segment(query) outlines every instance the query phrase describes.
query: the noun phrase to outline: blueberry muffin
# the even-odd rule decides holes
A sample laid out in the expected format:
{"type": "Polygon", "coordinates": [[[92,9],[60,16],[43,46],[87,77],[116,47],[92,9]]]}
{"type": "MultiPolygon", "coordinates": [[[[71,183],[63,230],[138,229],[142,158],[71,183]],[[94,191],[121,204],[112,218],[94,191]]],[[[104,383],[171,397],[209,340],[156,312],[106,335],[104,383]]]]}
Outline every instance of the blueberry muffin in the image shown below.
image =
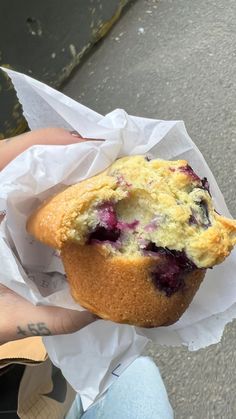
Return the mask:
{"type": "Polygon", "coordinates": [[[119,159],[101,174],[70,187],[47,201],[32,214],[27,224],[27,230],[42,242],[59,250],[69,282],[72,295],[77,302],[102,318],[117,322],[146,327],[153,327],[172,324],[177,321],[190,304],[204,277],[206,270],[222,262],[229,254],[236,242],[236,221],[220,216],[214,209],[207,178],[200,179],[185,160],[176,161],[152,160],[142,156],[133,156],[119,159]]]}

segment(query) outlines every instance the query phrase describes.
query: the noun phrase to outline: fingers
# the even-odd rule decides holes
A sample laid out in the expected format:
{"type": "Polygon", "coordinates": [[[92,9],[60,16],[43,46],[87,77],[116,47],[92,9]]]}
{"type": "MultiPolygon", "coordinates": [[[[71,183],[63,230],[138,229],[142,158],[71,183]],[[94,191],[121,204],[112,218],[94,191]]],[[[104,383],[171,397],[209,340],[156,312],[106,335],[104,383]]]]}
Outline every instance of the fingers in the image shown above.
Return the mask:
{"type": "MultiPolygon", "coordinates": [[[[98,318],[86,310],[82,312],[55,307],[35,306],[26,300],[0,284],[0,344],[9,341],[29,336],[40,335],[51,335],[72,333],[86,326],[98,318]]],[[[97,141],[93,139],[83,139],[80,134],[74,131],[70,132],[64,129],[58,128],[47,128],[23,134],[19,136],[6,140],[0,141],[0,171],[13,159],[28,148],[34,145],[66,145],[90,140],[97,141]]],[[[0,214],[0,223],[3,218],[0,214]]]]}
{"type": "Polygon", "coordinates": [[[62,128],[45,128],[47,129],[42,129],[25,133],[16,137],[0,141],[0,171],[12,160],[18,155],[30,147],[34,145],[65,145],[77,143],[86,141],[92,139],[84,139],[78,132],[74,131],[68,131],[62,128]]]}
{"type": "Polygon", "coordinates": [[[59,335],[64,334],[73,333],[83,328],[98,319],[97,317],[91,313],[87,311],[80,311],[72,310],[56,307],[37,306],[32,314],[34,322],[37,324],[40,322],[44,323],[48,330],[48,334],[53,335],[59,335]]]}
{"type": "Polygon", "coordinates": [[[44,145],[48,144],[55,145],[62,145],[71,144],[79,142],[84,141],[79,134],[75,135],[64,129],[58,128],[48,128],[29,132],[10,139],[4,140],[1,142],[0,153],[0,170],[2,170],[7,164],[21,153],[30,147],[34,145],[44,145]]]}
{"type": "Polygon", "coordinates": [[[98,318],[88,311],[81,312],[57,307],[39,306],[35,306],[6,287],[0,284],[0,344],[10,341],[32,336],[42,336],[66,334],[75,332],[95,321],[98,318]]]}
{"type": "MultiPolygon", "coordinates": [[[[62,128],[46,128],[28,132],[19,136],[15,137],[13,140],[19,141],[23,140],[24,146],[27,148],[34,145],[64,145],[76,143],[84,141],[81,135],[75,131],[69,131],[62,128]]],[[[6,142],[10,143],[12,142],[12,138],[6,142]]]]}

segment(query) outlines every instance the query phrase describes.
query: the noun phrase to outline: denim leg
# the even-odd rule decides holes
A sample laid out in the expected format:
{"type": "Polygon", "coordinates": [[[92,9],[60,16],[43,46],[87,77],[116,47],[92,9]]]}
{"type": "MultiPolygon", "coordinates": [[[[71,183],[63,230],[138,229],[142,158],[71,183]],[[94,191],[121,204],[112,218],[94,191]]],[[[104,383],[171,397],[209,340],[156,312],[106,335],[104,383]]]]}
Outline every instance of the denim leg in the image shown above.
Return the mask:
{"type": "Polygon", "coordinates": [[[83,410],[81,400],[79,395],[78,393],[70,409],[65,418],[66,419],[80,419],[82,418],[83,410]]]}
{"type": "Polygon", "coordinates": [[[82,415],[82,419],[173,419],[174,417],[172,409],[167,396],[166,390],[158,369],[154,362],[148,357],[139,357],[131,364],[109,389],[105,397],[99,402],[90,408],[82,415]]]}

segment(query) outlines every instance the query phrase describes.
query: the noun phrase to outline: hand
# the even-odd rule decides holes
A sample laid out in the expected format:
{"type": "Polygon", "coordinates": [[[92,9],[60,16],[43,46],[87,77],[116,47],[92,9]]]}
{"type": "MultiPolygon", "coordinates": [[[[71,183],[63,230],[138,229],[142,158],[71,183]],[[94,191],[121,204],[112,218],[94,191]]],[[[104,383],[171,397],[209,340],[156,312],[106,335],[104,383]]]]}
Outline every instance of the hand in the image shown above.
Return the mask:
{"type": "Polygon", "coordinates": [[[28,132],[21,135],[0,141],[0,171],[12,160],[18,155],[30,147],[34,145],[64,145],[76,143],[81,142],[86,140],[82,138],[80,134],[75,131],[69,131],[59,128],[49,128],[28,132]]]}
{"type": "MultiPolygon", "coordinates": [[[[17,294],[6,287],[0,284],[0,344],[34,335],[52,335],[72,333],[82,328],[98,318],[87,310],[82,312],[55,307],[41,306],[35,306],[17,294]]],[[[76,132],[70,132],[63,129],[55,128],[49,128],[27,133],[11,139],[0,141],[0,170],[4,168],[7,164],[19,154],[31,146],[39,144],[48,144],[63,145],[86,141],[76,132]]]]}
{"type": "Polygon", "coordinates": [[[39,306],[34,306],[34,305],[6,287],[0,284],[0,344],[3,344],[9,341],[20,339],[31,336],[39,336],[65,334],[72,333],[86,326],[98,318],[87,310],[82,312],[57,307],[39,306]]]}

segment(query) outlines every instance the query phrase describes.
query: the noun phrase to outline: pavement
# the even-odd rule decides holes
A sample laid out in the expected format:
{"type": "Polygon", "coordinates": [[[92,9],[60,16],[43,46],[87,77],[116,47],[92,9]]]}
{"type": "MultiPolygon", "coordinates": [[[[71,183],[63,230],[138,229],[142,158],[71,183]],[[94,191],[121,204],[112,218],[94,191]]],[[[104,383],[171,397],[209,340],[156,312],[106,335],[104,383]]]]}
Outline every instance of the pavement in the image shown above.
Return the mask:
{"type": "MultiPolygon", "coordinates": [[[[68,95],[103,114],[117,108],[123,108],[131,114],[162,119],[184,119],[189,134],[202,152],[213,172],[223,193],[232,215],[236,217],[235,193],[236,181],[236,167],[234,158],[236,149],[236,0],[159,0],[137,0],[128,7],[119,21],[105,39],[97,45],[73,74],[63,91],[68,95]]],[[[170,348],[151,344],[148,353],[152,355],[160,368],[177,419],[236,419],[236,400],[235,396],[236,380],[235,368],[236,362],[236,323],[232,322],[225,330],[222,341],[218,344],[196,352],[190,352],[185,348],[170,348]]]]}

